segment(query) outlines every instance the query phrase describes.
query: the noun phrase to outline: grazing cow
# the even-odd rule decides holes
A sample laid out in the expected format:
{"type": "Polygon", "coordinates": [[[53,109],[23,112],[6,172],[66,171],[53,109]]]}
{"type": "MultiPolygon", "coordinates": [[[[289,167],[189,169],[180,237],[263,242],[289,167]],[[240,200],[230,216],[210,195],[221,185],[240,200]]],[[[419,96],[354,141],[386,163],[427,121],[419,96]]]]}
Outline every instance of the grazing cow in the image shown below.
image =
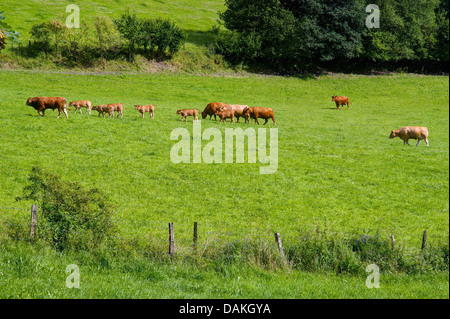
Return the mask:
{"type": "Polygon", "coordinates": [[[275,127],[276,123],[274,116],[274,112],[273,109],[269,108],[259,107],[246,107],[243,114],[245,118],[246,117],[255,119],[255,123],[259,125],[258,118],[266,119],[264,125],[267,124],[269,118],[271,118],[275,127]]]}
{"type": "Polygon", "coordinates": [[[347,109],[349,109],[349,105],[352,103],[348,100],[350,99],[346,96],[332,96],[332,101],[334,101],[335,102],[338,109],[339,110],[341,110],[345,104],[346,106],[347,104],[347,109]]]}
{"type": "Polygon", "coordinates": [[[154,113],[155,107],[157,108],[159,108],[153,105],[135,105],[135,109],[139,111],[142,114],[142,118],[144,118],[144,114],[147,112],[149,112],[151,118],[154,119],[154,113]]]}
{"type": "Polygon", "coordinates": [[[113,117],[114,119],[114,106],[110,105],[94,105],[93,107],[92,105],[92,110],[94,110],[98,111],[98,116],[103,115],[104,118],[106,113],[109,114],[109,118],[113,117]]]}
{"type": "Polygon", "coordinates": [[[245,123],[248,123],[249,121],[249,116],[245,116],[244,114],[244,110],[247,108],[250,108],[246,105],[229,105],[233,110],[234,111],[234,115],[237,119],[237,123],[241,122],[240,121],[240,117],[242,117],[245,119],[245,123]]]}
{"type": "Polygon", "coordinates": [[[187,118],[188,116],[192,116],[194,117],[194,121],[198,121],[198,110],[196,109],[182,109],[177,111],[176,115],[177,114],[181,115],[182,117],[181,121],[186,120],[187,123],[187,118]]]}
{"type": "Polygon", "coordinates": [[[219,117],[220,118],[220,122],[226,122],[226,119],[230,118],[232,124],[234,123],[235,113],[234,108],[229,105],[225,106],[223,106],[218,109],[215,111],[215,115],[219,117]]]}
{"type": "Polygon", "coordinates": [[[406,144],[410,145],[408,141],[410,139],[414,139],[418,140],[416,147],[420,144],[422,140],[426,140],[425,141],[428,147],[429,146],[428,135],[428,131],[427,127],[403,127],[399,129],[394,131],[391,131],[390,138],[391,139],[398,137],[404,141],[404,145],[406,144]]]}
{"type": "Polygon", "coordinates": [[[214,115],[216,121],[216,116],[215,112],[221,107],[226,106],[228,105],[226,103],[214,102],[208,104],[202,113],[202,118],[204,119],[209,115],[211,121],[211,117],[214,115]]]}
{"type": "Polygon", "coordinates": [[[67,102],[65,98],[61,97],[35,97],[31,98],[28,98],[25,105],[33,107],[37,111],[39,115],[44,116],[46,109],[51,109],[53,110],[58,109],[59,113],[57,118],[61,118],[60,117],[63,112],[68,120],[67,106],[67,102]]]}
{"type": "Polygon", "coordinates": [[[118,118],[120,115],[122,119],[123,117],[123,104],[121,103],[116,103],[114,104],[108,104],[106,105],[111,106],[113,107],[115,112],[118,112],[118,118]]]}
{"type": "Polygon", "coordinates": [[[69,104],[69,106],[73,106],[76,108],[75,113],[76,114],[79,109],[80,113],[81,115],[82,113],[81,108],[86,108],[86,113],[91,113],[91,101],[87,100],[83,100],[85,101],[71,101],[69,104]]]}

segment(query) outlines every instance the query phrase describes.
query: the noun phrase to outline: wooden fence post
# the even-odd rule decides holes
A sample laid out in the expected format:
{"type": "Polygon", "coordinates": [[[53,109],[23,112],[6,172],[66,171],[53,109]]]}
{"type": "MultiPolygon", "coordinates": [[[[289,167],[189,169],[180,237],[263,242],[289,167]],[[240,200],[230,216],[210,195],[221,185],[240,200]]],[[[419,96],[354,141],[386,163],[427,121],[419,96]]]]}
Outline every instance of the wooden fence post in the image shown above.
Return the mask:
{"type": "Polygon", "coordinates": [[[194,248],[195,249],[197,248],[198,234],[198,223],[196,222],[194,222],[193,236],[193,240],[194,248]]]}
{"type": "Polygon", "coordinates": [[[277,244],[278,248],[280,252],[280,254],[285,265],[287,265],[287,262],[282,245],[280,233],[275,233],[275,240],[277,244]]]}
{"type": "Polygon", "coordinates": [[[32,205],[31,212],[31,226],[30,235],[31,239],[34,239],[36,234],[37,218],[37,205],[32,205]]]}
{"type": "Polygon", "coordinates": [[[394,237],[394,235],[391,236],[391,242],[393,250],[395,247],[396,241],[394,237]]]}
{"type": "Polygon", "coordinates": [[[423,233],[422,244],[422,249],[423,251],[426,247],[427,243],[427,233],[426,229],[423,233]]]}
{"type": "Polygon", "coordinates": [[[174,232],[173,223],[169,223],[169,253],[170,257],[173,257],[174,255],[175,249],[174,232]]]}

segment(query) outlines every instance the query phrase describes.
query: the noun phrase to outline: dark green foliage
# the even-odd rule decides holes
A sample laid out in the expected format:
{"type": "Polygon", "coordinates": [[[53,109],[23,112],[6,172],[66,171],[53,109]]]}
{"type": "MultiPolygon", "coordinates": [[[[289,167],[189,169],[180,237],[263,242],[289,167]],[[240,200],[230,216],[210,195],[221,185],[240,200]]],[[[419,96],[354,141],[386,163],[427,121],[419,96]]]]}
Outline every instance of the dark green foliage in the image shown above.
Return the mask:
{"type": "Polygon", "coordinates": [[[109,236],[115,233],[115,227],[111,220],[114,207],[103,192],[97,189],[87,189],[75,182],[62,181],[58,175],[44,171],[38,167],[34,167],[28,179],[29,183],[23,190],[24,195],[17,200],[31,200],[39,206],[39,217],[38,236],[50,242],[56,250],[73,249],[78,250],[96,248],[109,236]]]}
{"type": "Polygon", "coordinates": [[[139,35],[139,44],[143,46],[146,51],[148,49],[152,51],[155,49],[158,55],[163,55],[167,50],[171,54],[178,52],[186,41],[186,33],[173,22],[169,20],[159,19],[146,19],[141,21],[141,27],[139,35]]]}
{"type": "Polygon", "coordinates": [[[135,13],[129,11],[124,14],[118,19],[113,22],[116,24],[118,30],[126,40],[128,43],[129,60],[131,61],[133,59],[135,51],[135,47],[138,42],[140,37],[141,28],[142,20],[138,19],[135,13]]]}
{"type": "Polygon", "coordinates": [[[356,1],[322,1],[304,0],[300,1],[256,0],[250,2],[241,0],[226,0],[227,10],[219,14],[226,27],[235,33],[231,35],[225,34],[218,38],[217,43],[218,51],[235,61],[257,62],[271,65],[279,69],[296,70],[320,61],[327,61],[342,57],[347,58],[357,57],[362,47],[361,35],[363,27],[363,7],[356,1]]]}
{"type": "Polygon", "coordinates": [[[376,3],[380,10],[380,28],[368,29],[365,24],[368,13],[364,10],[371,2],[360,0],[254,0],[250,1],[238,0],[226,0],[227,9],[219,15],[225,25],[232,33],[219,34],[216,40],[217,50],[233,63],[263,64],[269,68],[288,71],[294,71],[323,66],[329,67],[333,63],[344,64],[350,61],[376,64],[381,63],[404,61],[448,61],[448,39],[449,35],[448,10],[448,1],[430,0],[413,2],[406,0],[381,0],[376,3]]]}
{"type": "Polygon", "coordinates": [[[12,42],[18,42],[20,35],[17,31],[12,30],[10,26],[4,21],[7,18],[3,15],[3,11],[0,11],[0,50],[4,49],[6,43],[6,39],[14,41],[12,42]]]}
{"type": "Polygon", "coordinates": [[[432,59],[432,55],[433,49],[436,45],[437,26],[436,11],[438,7],[438,0],[417,1],[397,0],[383,0],[378,3],[380,10],[380,29],[366,29],[364,33],[365,41],[365,53],[368,58],[377,61],[421,60],[432,59]]]}

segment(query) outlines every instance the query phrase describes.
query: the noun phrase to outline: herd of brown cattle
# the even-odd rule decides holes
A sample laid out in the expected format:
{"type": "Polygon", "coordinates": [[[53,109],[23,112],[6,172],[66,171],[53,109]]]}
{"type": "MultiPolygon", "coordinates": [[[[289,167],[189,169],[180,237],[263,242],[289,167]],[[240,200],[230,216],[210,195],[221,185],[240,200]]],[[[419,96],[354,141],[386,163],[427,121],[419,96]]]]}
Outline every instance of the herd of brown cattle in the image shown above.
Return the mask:
{"type": "MultiPolygon", "coordinates": [[[[209,103],[201,114],[204,120],[209,114],[210,121],[213,115],[216,121],[218,116],[221,122],[225,122],[229,117],[234,124],[236,117],[238,124],[241,117],[245,119],[245,123],[249,123],[250,118],[254,119],[256,124],[260,124],[258,119],[265,119],[264,126],[271,118],[275,127],[276,123],[273,108],[251,107],[247,105],[238,105],[215,102],[209,103]]],[[[67,102],[65,98],[61,97],[35,97],[27,99],[26,105],[32,107],[37,111],[39,115],[44,116],[47,109],[58,110],[58,119],[63,112],[68,119],[67,110],[72,111],[67,106],[67,102]]],[[[82,101],[72,101],[68,105],[75,108],[75,114],[79,111],[82,114],[81,108],[86,108],[86,113],[91,114],[91,110],[96,110],[99,116],[105,117],[106,113],[110,117],[114,118],[114,112],[117,112],[119,117],[123,118],[123,103],[100,105],[94,105],[88,100],[82,101]]],[[[418,140],[416,147],[420,144],[423,139],[429,147],[428,134],[428,129],[425,127],[403,127],[397,130],[392,131],[389,138],[392,139],[398,137],[404,141],[404,144],[409,144],[409,139],[414,139],[418,140]]],[[[187,121],[187,116],[192,116],[194,121],[198,121],[198,109],[179,109],[176,114],[181,115],[181,121],[187,121]]],[[[154,119],[156,105],[135,105],[135,109],[141,113],[144,119],[145,113],[149,113],[151,118],[154,119]]],[[[332,101],[336,103],[337,109],[340,110],[346,105],[348,111],[351,103],[348,97],[344,96],[332,96],[332,101]]]]}

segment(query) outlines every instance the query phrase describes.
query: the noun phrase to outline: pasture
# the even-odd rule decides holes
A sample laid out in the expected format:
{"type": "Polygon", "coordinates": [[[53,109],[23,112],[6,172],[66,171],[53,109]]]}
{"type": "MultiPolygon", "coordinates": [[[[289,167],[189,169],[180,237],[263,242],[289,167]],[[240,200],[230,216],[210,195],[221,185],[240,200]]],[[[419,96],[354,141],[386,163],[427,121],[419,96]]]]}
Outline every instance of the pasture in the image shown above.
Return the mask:
{"type": "MultiPolygon", "coordinates": [[[[280,232],[283,238],[294,238],[300,234],[319,228],[331,234],[362,234],[380,232],[384,237],[394,234],[398,243],[411,250],[419,249],[423,230],[428,230],[430,242],[448,239],[449,217],[448,197],[449,149],[449,94],[448,77],[399,74],[384,76],[335,75],[312,78],[251,76],[247,77],[212,77],[170,74],[147,75],[127,73],[120,74],[54,73],[1,70],[0,75],[1,82],[0,119],[0,186],[0,207],[28,209],[32,203],[14,202],[21,193],[32,167],[37,165],[61,175],[63,179],[76,181],[88,187],[97,187],[105,191],[117,206],[116,216],[122,237],[167,242],[167,223],[174,222],[176,240],[182,254],[183,242],[191,242],[193,222],[199,222],[200,245],[207,246],[212,241],[243,240],[248,237],[262,236],[273,242],[273,232],[280,232]],[[260,164],[173,164],[170,158],[170,150],[176,142],[169,139],[173,130],[182,127],[192,132],[192,117],[184,124],[175,110],[183,108],[198,108],[201,112],[207,104],[214,101],[274,108],[278,130],[278,171],[271,175],[259,175],[260,164]],[[69,119],[56,119],[57,112],[47,111],[45,117],[40,117],[35,110],[24,104],[30,96],[64,96],[68,101],[90,99],[93,104],[122,103],[126,106],[123,119],[99,118],[94,110],[91,115],[69,113],[69,119]],[[390,131],[407,125],[428,126],[430,146],[405,146],[400,139],[389,140],[390,131]],[[132,107],[136,104],[152,104],[159,106],[154,119],[144,118],[132,107]],[[353,103],[349,110],[337,111],[331,95],[347,95],[353,103]]],[[[202,130],[209,128],[256,127],[254,122],[233,124],[206,119],[201,121],[202,130]]],[[[221,294],[206,292],[199,296],[216,297],[221,294]]],[[[448,286],[448,277],[437,280],[448,286]]],[[[285,298],[293,292],[287,288],[285,298]]],[[[30,214],[18,210],[16,214],[30,214]]],[[[265,126],[273,128],[271,121],[265,126]]]]}

